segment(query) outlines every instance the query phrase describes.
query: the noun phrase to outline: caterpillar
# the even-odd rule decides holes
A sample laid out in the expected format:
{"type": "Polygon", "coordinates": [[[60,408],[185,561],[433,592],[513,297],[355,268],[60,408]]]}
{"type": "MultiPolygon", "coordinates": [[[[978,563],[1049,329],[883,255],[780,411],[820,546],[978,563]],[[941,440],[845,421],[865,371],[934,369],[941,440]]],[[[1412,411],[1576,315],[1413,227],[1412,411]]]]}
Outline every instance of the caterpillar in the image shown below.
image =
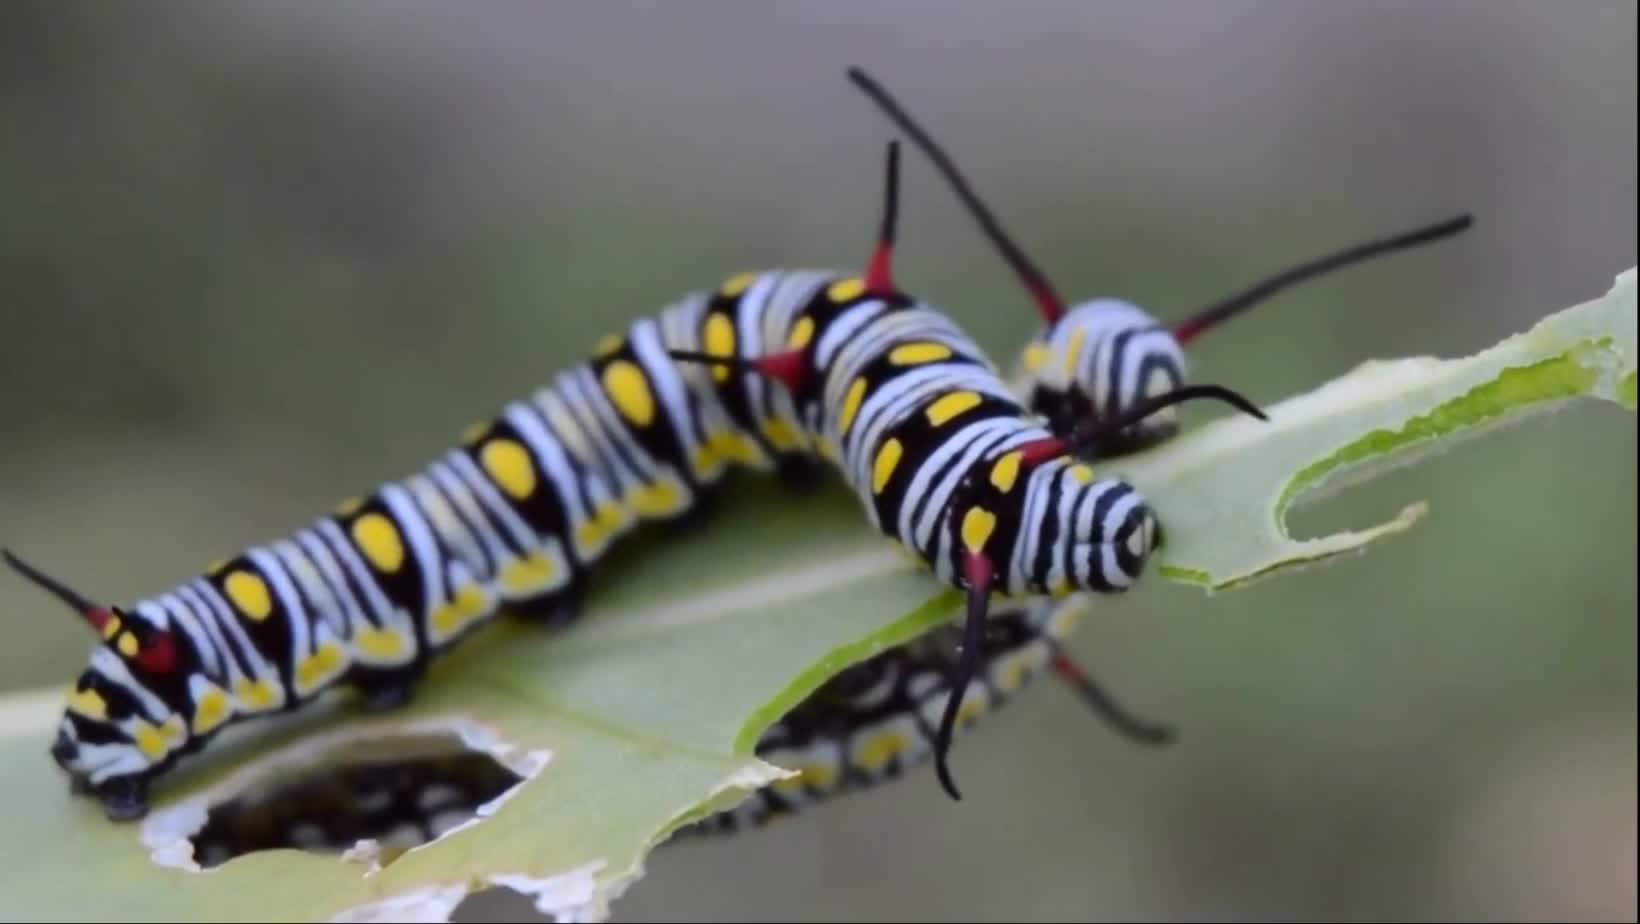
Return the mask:
{"type": "MultiPolygon", "coordinates": [[[[1465,213],[1390,235],[1343,247],[1281,270],[1190,313],[1169,326],[1130,300],[1097,296],[1068,305],[1047,276],[1009,235],[946,150],[877,79],[860,67],[850,67],[848,79],[924,153],[1025,288],[1044,324],[1021,349],[1020,362],[1024,376],[1019,385],[1030,409],[1044,417],[1053,433],[1064,436],[1081,422],[1114,419],[1147,398],[1177,390],[1189,380],[1185,348],[1207,332],[1293,286],[1364,261],[1452,237],[1472,227],[1473,215],[1465,213]]],[[[1151,414],[1084,447],[1088,458],[1123,456],[1151,448],[1175,436],[1180,428],[1173,407],[1151,414]]]]}
{"type": "MultiPolygon", "coordinates": [[[[959,628],[946,623],[914,639],[878,653],[837,673],[761,734],[755,752],[763,759],[798,773],[764,788],[733,807],[680,828],[676,837],[735,833],[801,812],[821,802],[883,784],[932,759],[943,708],[951,692],[959,628]]],[[[1121,735],[1143,743],[1160,744],[1172,740],[1172,728],[1128,713],[1064,648],[1081,615],[1082,599],[1029,598],[997,601],[987,624],[978,659],[983,668],[971,682],[954,728],[959,732],[970,728],[981,715],[1003,707],[1039,675],[1050,671],[1121,735]]]]}
{"type": "Polygon", "coordinates": [[[643,523],[684,518],[732,466],[761,470],[829,462],[858,494],[870,524],[912,551],[940,580],[966,590],[968,602],[962,649],[934,746],[941,784],[959,799],[944,761],[958,707],[976,671],[990,595],[1123,591],[1139,577],[1160,533],[1153,513],[1130,484],[1096,476],[1072,455],[1086,442],[1178,402],[1210,397],[1263,417],[1254,405],[1222,386],[1188,386],[1137,404],[1120,417],[1054,436],[1017,402],[978,347],[944,314],[898,290],[891,275],[898,195],[898,145],[889,143],[880,235],[863,275],[800,269],[737,274],[712,291],[692,293],[598,344],[593,356],[466,431],[460,443],[411,476],[384,483],[283,538],[251,547],[167,591],[126,606],[98,603],[4,549],[10,567],[78,613],[98,639],[68,698],[50,752],[77,794],[97,799],[111,822],[131,821],[147,814],[151,784],[233,724],[298,708],[339,687],[353,687],[371,711],[402,707],[426,666],[504,608],[554,624],[576,619],[589,573],[614,542],[643,523]]]}

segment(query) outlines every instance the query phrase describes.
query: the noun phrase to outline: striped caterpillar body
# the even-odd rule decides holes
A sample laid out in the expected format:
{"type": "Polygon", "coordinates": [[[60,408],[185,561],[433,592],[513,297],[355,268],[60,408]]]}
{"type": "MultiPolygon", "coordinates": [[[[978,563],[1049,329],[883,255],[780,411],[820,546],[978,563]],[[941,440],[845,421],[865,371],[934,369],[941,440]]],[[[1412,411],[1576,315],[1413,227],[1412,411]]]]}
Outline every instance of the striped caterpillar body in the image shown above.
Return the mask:
{"type": "Polygon", "coordinates": [[[255,546],[166,592],[120,607],[93,601],[6,551],[11,566],[78,612],[99,639],[68,697],[51,752],[77,792],[98,798],[111,821],[129,821],[147,814],[150,783],[236,722],[296,709],[337,687],[353,686],[372,710],[401,706],[429,662],[504,608],[553,622],[574,618],[589,572],[617,539],[645,522],[682,518],[733,465],[767,472],[785,463],[828,462],[855,491],[872,526],[914,552],[940,580],[968,591],[962,649],[933,747],[942,785],[956,798],[944,759],[961,701],[977,671],[989,597],[1123,591],[1139,577],[1157,540],[1157,522],[1138,492],[1123,481],[1099,478],[1075,457],[1080,444],[1179,401],[1211,396],[1258,414],[1244,399],[1216,385],[1179,389],[1067,438],[1051,433],[1017,401],[975,344],[943,314],[897,290],[890,275],[897,195],[898,146],[889,144],[881,235],[864,276],[813,270],[736,275],[714,291],[690,295],[600,344],[592,357],[468,431],[461,442],[420,471],[345,504],[285,538],[255,546]]]}
{"type": "MultiPolygon", "coordinates": [[[[849,79],[924,152],[1025,287],[1045,324],[1021,350],[1022,390],[1029,409],[1043,416],[1056,434],[1065,435],[1081,424],[1113,419],[1150,398],[1185,387],[1189,377],[1184,348],[1207,331],[1292,286],[1361,261],[1450,237],[1473,226],[1472,216],[1464,214],[1379,239],[1345,247],[1281,271],[1167,325],[1134,303],[1119,298],[1095,297],[1068,306],[1045,275],[1005,231],[949,155],[882,85],[860,68],[850,68],[849,79]]],[[[1085,447],[1088,458],[1108,458],[1145,450],[1171,438],[1179,432],[1176,415],[1170,407],[1109,434],[1085,447]]]]}
{"type": "MultiPolygon", "coordinates": [[[[760,758],[798,773],[758,791],[734,807],[680,829],[679,836],[735,833],[800,812],[816,804],[893,780],[933,759],[942,715],[951,692],[958,627],[944,624],[933,631],[879,653],[836,674],[763,733],[755,750],[760,758]]],[[[958,732],[972,727],[979,717],[1002,707],[1037,677],[1050,670],[1121,734],[1145,743],[1170,741],[1172,730],[1127,713],[1063,649],[1081,615],[1084,599],[1032,597],[995,603],[978,656],[984,668],[969,683],[956,723],[958,732]]]]}

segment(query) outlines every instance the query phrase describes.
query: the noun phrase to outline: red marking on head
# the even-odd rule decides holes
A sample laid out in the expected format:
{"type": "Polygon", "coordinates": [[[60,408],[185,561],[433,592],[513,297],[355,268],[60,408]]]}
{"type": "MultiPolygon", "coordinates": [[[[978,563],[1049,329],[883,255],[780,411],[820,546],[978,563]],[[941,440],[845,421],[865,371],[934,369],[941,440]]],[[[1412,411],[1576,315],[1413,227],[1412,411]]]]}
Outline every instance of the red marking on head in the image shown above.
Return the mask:
{"type": "Polygon", "coordinates": [[[751,361],[754,368],[761,374],[778,380],[790,390],[798,391],[807,379],[809,368],[808,360],[803,349],[795,349],[772,354],[751,361]]]}
{"type": "Polygon", "coordinates": [[[103,633],[110,620],[114,618],[114,612],[106,607],[95,606],[82,609],[82,616],[99,635],[103,633]]]}
{"type": "Polygon", "coordinates": [[[893,242],[884,240],[878,244],[872,254],[864,276],[864,281],[867,291],[877,294],[889,294],[897,291],[893,278],[892,265],[893,242]]]}
{"type": "Polygon", "coordinates": [[[1051,661],[1051,667],[1062,679],[1077,685],[1082,685],[1088,683],[1088,678],[1079,664],[1063,653],[1057,653],[1051,661]]]}
{"type": "Polygon", "coordinates": [[[176,666],[177,656],[175,639],[169,631],[157,631],[136,655],[135,660],[144,671],[161,675],[170,673],[176,666]]]}
{"type": "Polygon", "coordinates": [[[1032,466],[1068,453],[1069,447],[1064,439],[1050,437],[1029,442],[1020,446],[1018,450],[1022,453],[1021,462],[1027,466],[1032,466]]]}
{"type": "Polygon", "coordinates": [[[1024,282],[1041,315],[1049,326],[1056,324],[1065,313],[1063,302],[1047,281],[1040,278],[1026,278],[1024,282]]]}
{"type": "Polygon", "coordinates": [[[993,566],[988,556],[965,549],[962,554],[962,563],[964,576],[970,588],[983,592],[988,592],[993,575],[993,566]]]}
{"type": "Polygon", "coordinates": [[[1182,322],[1175,326],[1172,332],[1176,341],[1182,346],[1187,344],[1212,326],[1211,318],[1194,318],[1182,322]]]}

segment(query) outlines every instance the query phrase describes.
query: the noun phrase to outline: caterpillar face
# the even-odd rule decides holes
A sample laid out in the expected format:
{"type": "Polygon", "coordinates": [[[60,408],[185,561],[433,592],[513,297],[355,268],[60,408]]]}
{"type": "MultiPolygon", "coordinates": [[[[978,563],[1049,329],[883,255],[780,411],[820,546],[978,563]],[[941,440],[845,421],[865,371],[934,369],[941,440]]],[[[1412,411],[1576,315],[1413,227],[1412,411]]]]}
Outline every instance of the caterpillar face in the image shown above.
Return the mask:
{"type": "Polygon", "coordinates": [[[1089,541],[1078,541],[1072,550],[1082,573],[1077,585],[1084,589],[1105,592],[1126,590],[1142,577],[1155,544],[1157,521],[1155,514],[1136,492],[1124,485],[1118,484],[1105,489],[1119,497],[1107,506],[1095,501],[1092,524],[1088,528],[1089,541]]]}
{"type": "Polygon", "coordinates": [[[193,725],[212,718],[206,710],[192,709],[188,716],[181,709],[187,678],[197,660],[186,639],[120,610],[107,610],[100,631],[103,636],[71,689],[50,753],[53,759],[69,777],[74,791],[100,796],[108,816],[120,821],[136,817],[145,812],[147,781],[198,743],[193,725]]]}
{"type": "MultiPolygon", "coordinates": [[[[1073,592],[1122,593],[1140,580],[1156,547],[1159,525],[1154,511],[1137,490],[1123,480],[1096,477],[1088,466],[1068,459],[1042,465],[1022,506],[1024,518],[1015,550],[1006,557],[1014,563],[1010,577],[1000,588],[1011,592],[1046,593],[1061,597],[1073,592]],[[1033,516],[1036,509],[1045,509],[1041,517],[1033,516]]],[[[982,506],[997,503],[994,498],[980,501],[982,506]]]]}
{"type": "MultiPolygon", "coordinates": [[[[1111,417],[1147,398],[1153,398],[1185,385],[1189,368],[1183,349],[1171,331],[1143,309],[1120,299],[1100,298],[1078,303],[1024,348],[1025,394],[1032,410],[1045,417],[1056,432],[1067,432],[1077,424],[1111,417]]],[[[1175,435],[1179,426],[1175,408],[1165,408],[1121,431],[1101,449],[1106,456],[1150,447],[1175,435]]]]}

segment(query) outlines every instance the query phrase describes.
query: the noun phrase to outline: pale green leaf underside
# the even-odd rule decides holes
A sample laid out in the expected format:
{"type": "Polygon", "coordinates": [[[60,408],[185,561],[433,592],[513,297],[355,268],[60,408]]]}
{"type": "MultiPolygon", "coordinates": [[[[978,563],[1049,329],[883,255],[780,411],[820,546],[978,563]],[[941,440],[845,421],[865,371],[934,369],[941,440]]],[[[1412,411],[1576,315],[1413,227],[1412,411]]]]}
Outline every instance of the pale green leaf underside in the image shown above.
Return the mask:
{"type": "MultiPolygon", "coordinates": [[[[0,699],[0,783],[8,834],[0,840],[0,884],[9,917],[159,919],[326,920],[341,915],[437,919],[467,891],[495,883],[541,890],[543,904],[597,918],[640,871],[645,854],[677,824],[782,775],[750,754],[758,733],[834,671],[954,614],[959,600],[864,527],[854,500],[837,488],[795,501],[764,482],[736,482],[709,529],[688,538],[662,535],[621,553],[592,599],[583,622],[562,635],[508,622],[489,629],[435,671],[409,710],[369,721],[345,710],[240,742],[157,791],[153,824],[306,730],[353,735],[384,725],[460,720],[546,763],[491,816],[366,875],[367,864],[286,851],[252,854],[207,874],[155,864],[137,826],[113,826],[85,800],[71,800],[45,753],[63,697],[58,689],[0,699]]],[[[1162,576],[1217,589],[1353,550],[1412,523],[1417,509],[1387,523],[1299,542],[1287,536],[1283,514],[1299,495],[1372,475],[1447,443],[1584,396],[1635,407],[1635,274],[1631,269],[1606,296],[1553,315],[1531,330],[1468,359],[1372,362],[1319,390],[1270,407],[1271,423],[1227,418],[1108,470],[1129,475],[1158,509],[1169,543],[1158,561],[1162,576]]]]}
{"type": "Polygon", "coordinates": [[[1632,411],[1635,406],[1636,348],[1635,270],[1630,269],[1603,296],[1549,316],[1530,329],[1467,358],[1420,357],[1368,362],[1315,390],[1266,408],[1268,423],[1241,416],[1222,418],[1131,463],[1110,467],[1126,474],[1148,495],[1166,529],[1167,546],[1157,560],[1161,575],[1216,590],[1359,550],[1380,537],[1409,528],[1424,512],[1423,502],[1413,502],[1387,522],[1304,540],[1291,538],[1284,517],[1296,501],[1317,499],[1495,428],[1515,424],[1583,398],[1613,401],[1632,411]]]}

